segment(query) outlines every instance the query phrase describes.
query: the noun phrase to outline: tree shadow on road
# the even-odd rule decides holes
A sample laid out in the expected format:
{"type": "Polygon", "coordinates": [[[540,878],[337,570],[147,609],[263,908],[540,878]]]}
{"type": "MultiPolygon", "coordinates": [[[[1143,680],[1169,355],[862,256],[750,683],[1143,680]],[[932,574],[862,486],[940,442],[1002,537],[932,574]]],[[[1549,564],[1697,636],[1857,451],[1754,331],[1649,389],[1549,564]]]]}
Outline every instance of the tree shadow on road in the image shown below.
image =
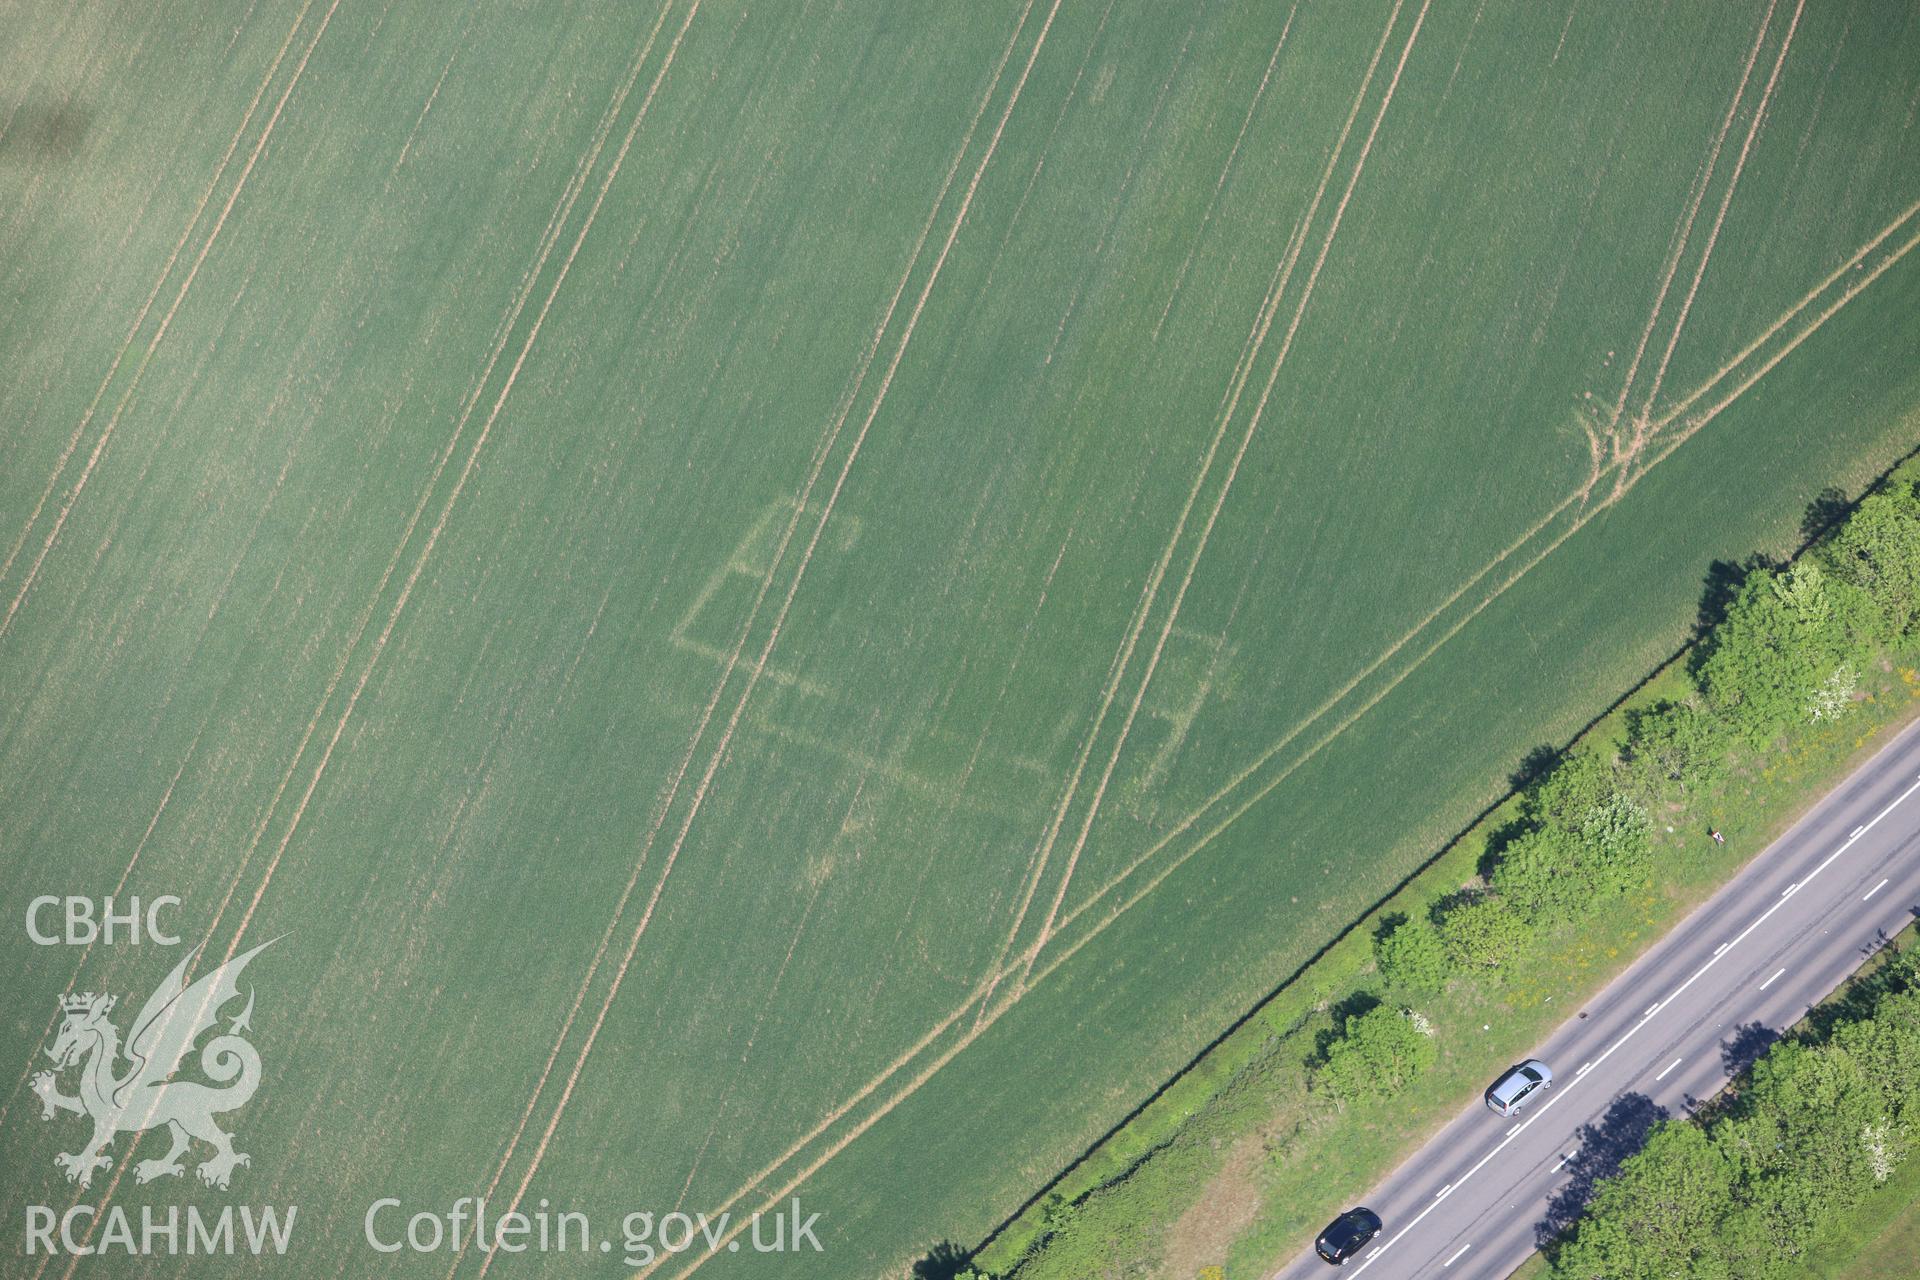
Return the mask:
{"type": "Polygon", "coordinates": [[[1615,1100],[1598,1124],[1583,1125],[1574,1137],[1579,1145],[1565,1169],[1569,1181],[1551,1197],[1545,1216],[1536,1226],[1536,1247],[1548,1249],[1577,1221],[1601,1180],[1617,1174],[1624,1159],[1642,1149],[1653,1125],[1670,1117],[1667,1110],[1642,1093],[1628,1093],[1615,1100]]]}
{"type": "Polygon", "coordinates": [[[1730,1079],[1738,1079],[1759,1060],[1780,1037],[1778,1032],[1757,1021],[1753,1021],[1735,1028],[1733,1035],[1722,1041],[1720,1048],[1723,1066],[1730,1079]]]}
{"type": "MultiPolygon", "coordinates": [[[[1884,995],[1920,987],[1920,949],[1901,950],[1885,929],[1877,929],[1873,939],[1859,948],[1864,961],[1886,952],[1880,964],[1869,972],[1857,973],[1848,979],[1843,989],[1810,1012],[1804,1026],[1796,1033],[1795,1038],[1809,1044],[1825,1043],[1837,1025],[1870,1016],[1884,995]]],[[[1920,907],[1912,912],[1920,919],[1920,907]]]]}

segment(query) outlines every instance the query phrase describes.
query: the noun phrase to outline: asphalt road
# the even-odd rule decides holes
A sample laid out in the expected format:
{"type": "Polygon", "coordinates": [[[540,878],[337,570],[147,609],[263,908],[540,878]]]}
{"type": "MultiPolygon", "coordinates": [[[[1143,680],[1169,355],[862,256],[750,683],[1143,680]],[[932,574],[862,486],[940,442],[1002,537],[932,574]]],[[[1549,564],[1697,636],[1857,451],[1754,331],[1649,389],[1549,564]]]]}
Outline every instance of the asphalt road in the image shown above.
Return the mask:
{"type": "MultiPolygon", "coordinates": [[[[1654,1118],[1687,1114],[1844,981],[1875,949],[1920,911],[1920,724],[1900,734],[1631,967],[1530,1052],[1552,1066],[1556,1083],[1516,1119],[1502,1119],[1477,1100],[1387,1180],[1356,1200],[1381,1215],[1384,1230],[1342,1273],[1377,1280],[1492,1280],[1509,1275],[1558,1224],[1568,1221],[1592,1184],[1638,1146],[1654,1118]]],[[[1309,1248],[1274,1280],[1301,1280],[1333,1273],[1309,1248]]],[[[1488,1083],[1510,1064],[1489,1060],[1488,1083]]]]}

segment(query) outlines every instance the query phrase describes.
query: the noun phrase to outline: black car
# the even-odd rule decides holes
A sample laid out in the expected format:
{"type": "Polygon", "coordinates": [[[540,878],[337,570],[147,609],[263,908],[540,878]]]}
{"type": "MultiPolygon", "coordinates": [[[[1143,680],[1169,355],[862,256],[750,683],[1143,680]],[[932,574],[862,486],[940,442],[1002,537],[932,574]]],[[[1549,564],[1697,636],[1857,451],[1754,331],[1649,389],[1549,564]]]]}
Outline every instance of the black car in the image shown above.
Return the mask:
{"type": "Polygon", "coordinates": [[[1382,1226],[1381,1218],[1369,1209],[1355,1208],[1343,1214],[1329,1225],[1316,1240],[1315,1250],[1324,1261],[1342,1266],[1375,1238],[1382,1226]]]}

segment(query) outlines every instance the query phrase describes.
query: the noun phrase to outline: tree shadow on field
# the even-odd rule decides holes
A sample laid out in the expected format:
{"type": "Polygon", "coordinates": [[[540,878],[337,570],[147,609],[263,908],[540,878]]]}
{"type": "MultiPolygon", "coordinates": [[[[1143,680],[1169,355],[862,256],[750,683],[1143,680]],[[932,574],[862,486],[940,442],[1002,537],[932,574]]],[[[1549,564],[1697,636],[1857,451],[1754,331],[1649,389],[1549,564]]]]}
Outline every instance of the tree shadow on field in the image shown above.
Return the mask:
{"type": "Polygon", "coordinates": [[[1704,637],[1726,617],[1729,607],[1750,572],[1770,565],[1762,556],[1753,556],[1742,562],[1715,560],[1711,562],[1706,573],[1696,617],[1696,633],[1704,637]]]}
{"type": "Polygon", "coordinates": [[[1642,1149],[1654,1124],[1669,1118],[1669,1112],[1642,1093],[1628,1093],[1615,1100],[1598,1124],[1583,1125],[1573,1139],[1580,1145],[1566,1166],[1569,1181],[1552,1196],[1543,1219],[1535,1225],[1536,1247],[1549,1251],[1576,1222],[1602,1180],[1616,1175],[1625,1159],[1642,1149]]]}
{"type": "Polygon", "coordinates": [[[1697,679],[1714,650],[1714,629],[1726,616],[1731,605],[1749,575],[1758,571],[1768,571],[1783,567],[1783,562],[1763,554],[1756,554],[1739,563],[1716,559],[1708,567],[1695,620],[1694,642],[1686,659],[1686,670],[1697,679]]]}
{"type": "Polygon", "coordinates": [[[76,155],[92,124],[92,109],[69,102],[20,101],[15,103],[0,102],[0,163],[28,166],[68,160],[76,155]]]}
{"type": "Polygon", "coordinates": [[[1779,1033],[1756,1020],[1736,1027],[1733,1034],[1721,1043],[1721,1055],[1724,1068],[1730,1079],[1737,1079],[1749,1070],[1780,1038],[1779,1033]]]}
{"type": "Polygon", "coordinates": [[[914,1263],[909,1274],[911,1280],[954,1280],[969,1265],[970,1255],[950,1241],[942,1241],[934,1246],[927,1254],[914,1263]]]}
{"type": "Polygon", "coordinates": [[[1562,761],[1566,752],[1549,744],[1539,744],[1527,751],[1510,775],[1508,780],[1513,792],[1524,792],[1549,776],[1562,761]]]}
{"type": "Polygon", "coordinates": [[[1809,502],[1802,516],[1800,531],[1804,542],[1812,543],[1843,520],[1852,510],[1854,505],[1843,490],[1835,486],[1827,486],[1809,502]]]}

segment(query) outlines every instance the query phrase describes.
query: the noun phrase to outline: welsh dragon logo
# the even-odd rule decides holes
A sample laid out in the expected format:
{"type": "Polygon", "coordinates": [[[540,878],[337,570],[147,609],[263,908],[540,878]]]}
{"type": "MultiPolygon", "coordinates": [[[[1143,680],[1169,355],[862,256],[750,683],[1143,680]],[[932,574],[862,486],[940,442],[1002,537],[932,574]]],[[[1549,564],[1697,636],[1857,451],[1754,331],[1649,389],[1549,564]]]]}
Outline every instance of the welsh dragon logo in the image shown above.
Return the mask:
{"type": "Polygon", "coordinates": [[[64,1110],[92,1119],[92,1139],[79,1151],[55,1156],[68,1180],[88,1187],[95,1171],[113,1162],[103,1153],[118,1132],[137,1133],[164,1125],[170,1130],[172,1146],[163,1158],[138,1161],[135,1170],[138,1183],[185,1172],[181,1160],[194,1138],[214,1147],[215,1153],[198,1164],[196,1172],[202,1183],[225,1190],[236,1167],[250,1163],[249,1156],[234,1149],[231,1135],[215,1124],[214,1116],[237,1109],[252,1097],[260,1080],[261,1058],[242,1033],[249,1030],[254,994],[224,1032],[207,1041],[200,1053],[200,1068],[219,1088],[195,1081],[171,1079],[205,1031],[215,1028],[220,1008],[238,996],[237,982],[245,966],[272,941],[237,955],[187,986],[184,975],[199,949],[187,955],[146,1002],[132,1024],[124,1049],[125,1069],[119,1067],[123,1052],[118,1030],[108,1018],[118,999],[91,993],[62,998],[64,1017],[55,1044],[47,1052],[60,1072],[80,1062],[79,1094],[61,1093],[53,1070],[36,1074],[31,1086],[41,1100],[45,1120],[64,1110]]]}

